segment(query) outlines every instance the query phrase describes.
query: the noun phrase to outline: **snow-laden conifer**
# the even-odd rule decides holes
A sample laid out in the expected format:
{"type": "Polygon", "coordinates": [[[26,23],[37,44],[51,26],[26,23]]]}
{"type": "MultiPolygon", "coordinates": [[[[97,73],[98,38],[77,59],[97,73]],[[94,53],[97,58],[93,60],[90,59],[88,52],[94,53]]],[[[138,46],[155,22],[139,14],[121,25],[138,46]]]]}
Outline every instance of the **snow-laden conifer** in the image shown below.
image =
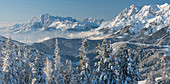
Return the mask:
{"type": "Polygon", "coordinates": [[[88,44],[86,39],[84,38],[82,42],[82,44],[80,48],[79,47],[80,54],[79,52],[79,57],[82,58],[79,62],[78,68],[79,72],[78,79],[79,80],[81,84],[90,84],[91,82],[91,72],[89,63],[90,61],[88,57],[87,56],[87,48],[88,44]]]}
{"type": "Polygon", "coordinates": [[[137,83],[138,80],[139,82],[140,76],[137,66],[138,66],[138,63],[131,58],[131,53],[130,49],[127,49],[127,45],[124,45],[123,51],[120,57],[118,57],[116,61],[117,61],[116,64],[117,62],[116,71],[117,76],[116,80],[117,78],[117,83],[123,84],[136,83],[137,83]]]}
{"type": "Polygon", "coordinates": [[[100,60],[96,63],[95,64],[95,68],[96,70],[94,72],[94,76],[95,74],[94,78],[93,83],[98,84],[111,84],[116,82],[115,71],[115,67],[114,67],[115,65],[113,55],[112,56],[113,50],[110,43],[112,42],[110,40],[107,44],[106,39],[104,39],[102,43],[101,47],[100,47],[99,43],[97,48],[98,56],[95,57],[100,60]]]}
{"type": "Polygon", "coordinates": [[[155,75],[154,71],[152,71],[148,74],[145,84],[155,84],[156,83],[155,79],[155,75]]]}
{"type": "MultiPolygon", "coordinates": [[[[1,67],[0,68],[0,84],[3,84],[3,79],[2,81],[3,77],[3,73],[1,67]]],[[[0,47],[2,47],[2,42],[0,38],[0,47]]],[[[0,61],[2,58],[2,54],[0,53],[1,58],[0,61]]],[[[0,49],[0,51],[1,51],[1,50],[0,49]]]]}
{"type": "Polygon", "coordinates": [[[46,77],[47,83],[48,84],[54,84],[55,82],[54,78],[53,77],[54,71],[53,73],[54,69],[53,71],[52,61],[48,59],[50,58],[46,57],[46,65],[45,70],[47,78],[46,77]]]}
{"type": "Polygon", "coordinates": [[[59,51],[60,53],[58,45],[58,40],[56,39],[55,49],[54,52],[55,56],[54,61],[55,62],[54,65],[54,75],[55,79],[54,77],[56,83],[59,84],[63,84],[64,83],[63,74],[63,69],[62,71],[63,67],[63,66],[61,62],[60,61],[60,56],[59,51]]]}
{"type": "Polygon", "coordinates": [[[46,75],[43,70],[44,66],[43,56],[42,56],[38,50],[36,52],[36,56],[35,61],[32,66],[32,74],[33,72],[32,84],[46,84],[46,75]]]}
{"type": "MultiPolygon", "coordinates": [[[[15,64],[17,68],[17,72],[19,79],[19,83],[22,84],[26,84],[24,78],[25,77],[24,70],[24,62],[22,58],[23,56],[22,57],[20,46],[18,50],[17,48],[18,47],[14,48],[18,51],[18,53],[16,57],[16,64],[15,64]]],[[[17,46],[17,45],[16,44],[16,46],[17,46]]]]}
{"type": "Polygon", "coordinates": [[[73,84],[73,75],[74,77],[73,73],[71,59],[70,61],[66,60],[66,63],[64,67],[64,72],[63,70],[64,74],[64,84],[73,84]]]}
{"type": "Polygon", "coordinates": [[[166,54],[165,52],[161,59],[162,69],[162,82],[164,83],[168,83],[169,80],[170,82],[170,79],[168,77],[168,68],[167,70],[168,61],[166,60],[167,58],[166,59],[166,54]]]}
{"type": "Polygon", "coordinates": [[[19,83],[18,74],[16,73],[17,71],[15,64],[16,53],[15,52],[12,45],[11,44],[11,38],[8,38],[6,45],[6,48],[4,48],[3,52],[2,52],[4,56],[2,70],[4,74],[3,79],[3,83],[6,84],[15,84],[19,83]]]}
{"type": "Polygon", "coordinates": [[[32,75],[31,71],[32,73],[30,65],[30,61],[29,58],[30,60],[29,55],[29,50],[26,48],[24,48],[24,52],[22,57],[24,58],[22,59],[24,63],[21,65],[24,67],[22,67],[24,75],[24,78],[23,78],[26,84],[32,83],[31,82],[32,75]]]}

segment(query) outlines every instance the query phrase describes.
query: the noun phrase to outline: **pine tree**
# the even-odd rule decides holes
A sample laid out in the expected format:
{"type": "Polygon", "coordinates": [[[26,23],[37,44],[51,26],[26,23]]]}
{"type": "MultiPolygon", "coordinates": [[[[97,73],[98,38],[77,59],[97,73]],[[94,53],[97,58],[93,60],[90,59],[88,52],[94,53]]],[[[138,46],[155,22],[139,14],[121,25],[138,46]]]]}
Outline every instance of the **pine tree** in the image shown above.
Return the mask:
{"type": "Polygon", "coordinates": [[[13,49],[12,45],[11,44],[11,40],[9,37],[6,44],[6,48],[7,49],[3,50],[3,55],[6,57],[3,59],[3,63],[2,70],[4,74],[3,81],[4,84],[18,84],[19,83],[18,74],[16,72],[17,70],[15,64],[15,59],[16,55],[14,50],[13,49]]]}
{"type": "Polygon", "coordinates": [[[73,84],[73,73],[71,59],[70,61],[66,60],[66,62],[64,72],[64,84],[73,84]]]}
{"type": "Polygon", "coordinates": [[[2,66],[4,56],[3,55],[3,50],[5,50],[4,47],[4,41],[3,43],[0,37],[0,66],[2,66]]]}
{"type": "Polygon", "coordinates": [[[56,47],[54,51],[55,55],[54,62],[55,62],[54,67],[55,67],[54,71],[54,75],[55,79],[54,77],[56,83],[59,84],[63,84],[64,82],[63,75],[63,71],[62,73],[63,69],[62,71],[63,67],[63,66],[60,61],[59,49],[58,45],[58,41],[56,38],[56,46],[55,44],[56,47]]]}
{"type": "MultiPolygon", "coordinates": [[[[97,73],[100,71],[96,70],[98,67],[98,62],[94,64],[94,68],[92,78],[92,82],[96,84],[97,83],[99,83],[99,77],[100,73],[97,73]]],[[[101,51],[102,50],[99,43],[98,44],[98,45],[96,48],[97,57],[96,55],[95,59],[100,59],[102,54],[101,51]]]]}
{"type": "Polygon", "coordinates": [[[3,73],[1,67],[0,68],[0,84],[3,84],[3,79],[2,81],[3,75],[3,73]]]}
{"type": "Polygon", "coordinates": [[[109,62],[108,69],[111,69],[109,70],[108,70],[107,74],[108,78],[107,80],[107,84],[112,84],[116,82],[115,68],[116,64],[115,63],[115,59],[113,55],[113,50],[111,46],[111,41],[109,41],[108,44],[107,50],[109,57],[107,58],[109,62]]]}
{"type": "MultiPolygon", "coordinates": [[[[0,68],[0,84],[4,84],[3,83],[2,77],[3,79],[3,73],[1,67],[0,68]]],[[[2,42],[0,38],[0,47],[2,47],[2,42]]],[[[1,50],[0,49],[0,51],[1,51],[1,50]]],[[[0,54],[1,55],[1,52],[0,54]]],[[[3,56],[1,56],[1,57],[2,57],[3,56]]]]}
{"type": "Polygon", "coordinates": [[[138,70],[137,69],[136,63],[132,60],[130,53],[130,51],[128,51],[127,60],[128,65],[127,66],[127,72],[128,76],[126,77],[126,81],[124,82],[131,83],[137,83],[138,80],[140,75],[139,74],[138,70]]]}
{"type": "Polygon", "coordinates": [[[79,66],[78,67],[79,73],[78,78],[81,83],[82,84],[90,84],[91,82],[91,74],[90,76],[91,72],[89,62],[90,62],[88,57],[87,56],[87,49],[88,43],[87,45],[87,41],[84,37],[81,47],[79,48],[80,54],[79,52],[79,57],[82,58],[79,62],[79,66]]]}
{"type": "Polygon", "coordinates": [[[163,57],[162,55],[161,64],[162,62],[162,68],[163,66],[162,70],[163,74],[162,72],[162,79],[163,83],[167,83],[169,81],[167,68],[167,64],[166,61],[167,63],[166,58],[166,54],[165,52],[163,57]]]}
{"type": "Polygon", "coordinates": [[[53,78],[53,70],[52,63],[46,56],[46,65],[45,69],[47,78],[46,77],[47,83],[48,84],[55,84],[55,82],[53,78]]]}
{"type": "Polygon", "coordinates": [[[15,64],[17,68],[17,72],[19,80],[19,83],[22,84],[26,84],[23,78],[25,77],[25,75],[23,69],[23,64],[24,64],[21,53],[20,47],[19,46],[19,50],[17,49],[17,45],[15,45],[15,50],[17,50],[16,53],[18,51],[18,54],[16,56],[16,63],[15,64]]]}
{"type": "Polygon", "coordinates": [[[147,76],[147,80],[146,80],[145,84],[155,84],[156,83],[154,73],[152,70],[151,73],[147,76]]]}
{"type": "Polygon", "coordinates": [[[136,82],[140,79],[140,75],[138,71],[137,64],[136,62],[132,60],[130,53],[130,50],[126,49],[127,46],[125,44],[124,49],[124,50],[122,54],[118,60],[117,59],[118,63],[118,67],[116,67],[118,72],[117,74],[119,74],[118,77],[120,78],[116,78],[119,80],[119,83],[123,84],[136,83],[138,83],[136,82]]]}
{"type": "MultiPolygon", "coordinates": [[[[126,82],[127,78],[126,80],[127,76],[128,69],[127,71],[128,67],[128,58],[127,60],[128,56],[128,52],[127,49],[124,48],[124,50],[120,58],[120,62],[119,60],[120,64],[119,62],[121,70],[120,74],[119,78],[120,76],[121,84],[125,84],[127,81],[126,82]]],[[[126,46],[125,45],[125,47],[126,47],[126,46]]]]}
{"type": "Polygon", "coordinates": [[[23,66],[22,67],[24,75],[24,78],[23,78],[26,84],[30,84],[31,82],[30,83],[32,74],[31,72],[33,71],[31,71],[30,62],[28,57],[29,57],[28,53],[29,53],[27,48],[25,48],[24,51],[23,58],[24,56],[23,60],[24,64],[22,64],[23,66]]]}
{"type": "Polygon", "coordinates": [[[112,55],[113,51],[113,50],[110,43],[112,42],[110,40],[107,45],[106,39],[105,38],[102,43],[101,47],[100,47],[99,43],[97,48],[98,56],[95,57],[100,60],[98,61],[100,62],[95,63],[96,70],[94,72],[95,76],[94,83],[97,84],[112,84],[116,82],[115,77],[116,79],[115,75],[115,71],[114,73],[115,69],[114,70],[115,66],[114,68],[115,65],[114,60],[112,55]]]}
{"type": "Polygon", "coordinates": [[[46,84],[46,75],[43,70],[44,66],[43,59],[43,57],[37,49],[36,52],[37,53],[36,56],[35,61],[32,67],[32,71],[33,75],[32,84],[46,84]]]}
{"type": "Polygon", "coordinates": [[[133,71],[134,72],[133,77],[133,82],[137,84],[139,80],[140,82],[141,79],[141,75],[139,71],[139,64],[137,60],[136,60],[134,64],[133,71]]]}
{"type": "Polygon", "coordinates": [[[120,67],[121,63],[121,59],[122,58],[118,57],[116,58],[115,59],[115,70],[116,80],[116,84],[121,84],[121,77],[120,76],[122,71],[121,70],[121,65],[120,67]]]}

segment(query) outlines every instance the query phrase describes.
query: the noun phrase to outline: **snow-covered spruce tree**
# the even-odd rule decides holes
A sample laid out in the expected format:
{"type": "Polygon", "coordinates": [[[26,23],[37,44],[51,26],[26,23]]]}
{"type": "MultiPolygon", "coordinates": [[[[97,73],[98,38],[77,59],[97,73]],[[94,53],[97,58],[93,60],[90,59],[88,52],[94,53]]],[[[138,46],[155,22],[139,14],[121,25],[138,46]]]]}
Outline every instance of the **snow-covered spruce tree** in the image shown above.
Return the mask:
{"type": "MultiPolygon", "coordinates": [[[[123,84],[125,84],[127,76],[127,71],[128,73],[127,69],[128,65],[128,59],[127,61],[128,56],[128,52],[127,49],[124,48],[124,52],[123,50],[121,57],[120,55],[119,63],[120,61],[119,65],[120,63],[119,67],[120,65],[120,71],[122,72],[119,72],[119,78],[120,82],[118,83],[123,84]]],[[[126,47],[126,46],[125,45],[125,47],[126,47]]]]}
{"type": "Polygon", "coordinates": [[[53,76],[53,72],[52,61],[49,60],[47,56],[46,58],[46,66],[44,71],[46,72],[46,77],[47,75],[46,81],[47,79],[47,84],[55,84],[55,79],[54,81],[52,74],[53,76]]]}
{"type": "Polygon", "coordinates": [[[154,73],[152,70],[147,77],[145,84],[155,84],[156,83],[154,73]]]}
{"type": "Polygon", "coordinates": [[[26,84],[23,78],[25,77],[24,70],[23,72],[24,67],[23,64],[24,64],[21,53],[20,47],[19,46],[19,50],[16,44],[15,46],[15,49],[17,53],[18,53],[16,56],[16,60],[15,58],[16,62],[15,65],[17,69],[17,72],[19,80],[19,84],[26,84]],[[19,52],[17,52],[17,51],[18,51],[19,52]]]}
{"type": "Polygon", "coordinates": [[[167,64],[168,61],[166,59],[166,53],[164,53],[164,57],[163,55],[161,59],[162,69],[162,73],[163,71],[162,76],[162,82],[166,84],[169,80],[170,82],[170,79],[168,77],[167,64]]]}
{"type": "Polygon", "coordinates": [[[116,71],[115,69],[117,77],[116,80],[117,78],[117,83],[123,84],[136,83],[138,83],[136,82],[140,79],[140,75],[137,67],[137,63],[136,62],[132,60],[130,52],[130,50],[126,49],[127,46],[125,45],[124,49],[121,56],[117,58],[116,67],[116,71]]]}
{"type": "Polygon", "coordinates": [[[40,53],[37,49],[36,51],[36,56],[34,64],[32,66],[32,74],[33,72],[32,84],[46,84],[46,75],[43,70],[44,66],[43,57],[41,53],[40,55],[40,53]]]}
{"type": "Polygon", "coordinates": [[[138,83],[139,79],[140,79],[140,75],[137,67],[138,63],[132,60],[130,53],[130,51],[128,51],[127,60],[128,64],[127,69],[127,73],[128,75],[126,79],[125,83],[136,83],[134,84],[138,83]]]}
{"type": "Polygon", "coordinates": [[[81,84],[90,84],[91,82],[91,72],[89,62],[90,62],[88,57],[87,56],[87,48],[88,44],[86,39],[84,38],[82,42],[82,44],[80,48],[79,47],[80,54],[79,52],[79,57],[82,58],[79,62],[78,68],[78,72],[79,72],[78,76],[77,76],[79,81],[80,81],[81,84]]]}
{"type": "Polygon", "coordinates": [[[139,67],[140,69],[139,65],[139,61],[135,60],[134,62],[133,71],[134,72],[133,77],[133,83],[137,83],[135,84],[139,83],[137,82],[141,80],[141,75],[139,71],[139,67]]]}
{"type": "Polygon", "coordinates": [[[63,72],[63,66],[61,62],[60,61],[59,49],[58,45],[58,41],[56,38],[56,44],[55,45],[56,47],[54,51],[55,55],[54,62],[55,62],[54,67],[55,68],[54,71],[54,75],[55,79],[54,77],[56,83],[59,84],[63,84],[64,83],[63,72]]]}
{"type": "Polygon", "coordinates": [[[15,61],[16,55],[16,54],[14,50],[12,45],[11,44],[11,38],[8,38],[6,45],[5,51],[4,49],[3,52],[4,57],[5,56],[3,60],[3,63],[2,70],[4,74],[3,81],[4,84],[18,84],[19,82],[19,80],[17,72],[16,63],[15,65],[16,61],[15,63],[16,59],[15,61]]]}
{"type": "Polygon", "coordinates": [[[115,59],[113,55],[113,50],[111,46],[111,40],[110,42],[109,40],[108,45],[107,51],[109,56],[108,58],[109,64],[108,69],[111,69],[107,71],[110,71],[108,72],[107,73],[108,77],[107,82],[107,84],[114,84],[116,81],[115,68],[116,64],[115,63],[115,59]]]}
{"type": "MultiPolygon", "coordinates": [[[[1,67],[0,68],[0,84],[3,84],[3,79],[2,81],[3,75],[3,73],[1,67]]],[[[0,47],[2,47],[2,42],[0,38],[0,47]]],[[[1,54],[0,52],[0,55],[2,58],[1,54]]],[[[0,49],[0,51],[1,51],[1,50],[0,49]]],[[[0,60],[1,60],[1,59],[0,58],[0,60]]]]}
{"type": "Polygon", "coordinates": [[[116,81],[116,76],[114,70],[115,72],[115,65],[112,53],[113,53],[113,50],[110,44],[111,42],[110,40],[107,44],[106,39],[104,39],[102,43],[101,48],[99,44],[97,48],[98,56],[95,57],[100,60],[98,61],[100,62],[95,63],[95,67],[94,76],[95,74],[94,78],[93,83],[98,84],[114,84],[116,81]]]}
{"type": "Polygon", "coordinates": [[[115,68],[114,66],[115,70],[116,80],[116,84],[121,84],[121,76],[120,78],[121,70],[121,65],[120,67],[121,63],[121,58],[120,57],[116,57],[115,60],[115,68]]]}
{"type": "Polygon", "coordinates": [[[4,44],[3,46],[4,42],[3,43],[0,37],[0,66],[2,66],[3,60],[4,57],[3,57],[2,53],[4,49],[4,44]]]}
{"type": "Polygon", "coordinates": [[[3,78],[2,80],[3,76],[3,73],[1,67],[0,68],[0,84],[3,84],[3,78]]]}
{"type": "Polygon", "coordinates": [[[73,84],[73,73],[71,59],[70,61],[66,60],[66,63],[64,67],[64,72],[63,70],[64,74],[64,84],[73,84]]]}
{"type": "Polygon", "coordinates": [[[22,64],[23,74],[24,72],[24,78],[23,78],[26,84],[30,84],[31,82],[30,83],[32,74],[31,72],[33,71],[31,71],[30,62],[28,57],[29,57],[28,53],[28,49],[26,47],[24,50],[24,53],[22,57],[23,57],[23,60],[24,64],[22,64]]]}
{"type": "MultiPolygon", "coordinates": [[[[99,77],[100,73],[99,75],[98,70],[96,70],[98,67],[98,62],[96,62],[94,66],[94,69],[92,75],[92,82],[95,83],[99,83],[99,77]]],[[[97,56],[94,58],[97,59],[99,60],[100,59],[102,54],[101,51],[102,50],[99,43],[98,44],[97,48],[96,46],[96,50],[97,56]]]]}

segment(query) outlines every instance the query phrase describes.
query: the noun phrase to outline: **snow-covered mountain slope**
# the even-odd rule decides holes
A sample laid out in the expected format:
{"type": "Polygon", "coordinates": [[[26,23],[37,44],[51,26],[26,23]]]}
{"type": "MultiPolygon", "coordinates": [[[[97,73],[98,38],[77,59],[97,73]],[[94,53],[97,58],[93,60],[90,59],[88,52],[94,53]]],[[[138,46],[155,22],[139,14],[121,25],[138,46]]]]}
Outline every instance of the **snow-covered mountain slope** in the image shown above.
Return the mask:
{"type": "Polygon", "coordinates": [[[89,17],[91,18],[86,18],[86,19],[82,21],[77,21],[79,20],[74,19],[71,17],[66,17],[52,16],[48,14],[43,14],[43,15],[36,17],[33,18],[33,19],[26,23],[20,24],[16,24],[8,28],[6,28],[6,30],[11,31],[13,33],[21,33],[34,31],[38,30],[39,31],[51,31],[58,30],[65,31],[71,29],[82,31],[85,31],[90,30],[90,29],[99,27],[103,20],[104,21],[103,19],[97,19],[93,18],[89,17]]]}
{"type": "Polygon", "coordinates": [[[148,35],[152,33],[157,31],[166,26],[170,26],[170,5],[166,3],[162,5],[145,5],[142,7],[140,7],[132,5],[128,8],[124,9],[118,16],[111,21],[104,21],[97,30],[99,30],[108,29],[110,33],[111,32],[117,31],[126,26],[132,26],[129,28],[129,32],[135,34],[135,35],[139,34],[139,33],[143,28],[147,28],[146,32],[145,30],[145,35],[148,35]]]}
{"type": "Polygon", "coordinates": [[[170,36],[170,33],[168,32],[167,31],[168,27],[164,27],[159,30],[149,35],[143,36],[144,35],[140,32],[141,33],[137,36],[135,37],[137,38],[133,38],[128,41],[132,42],[137,43],[135,42],[147,44],[164,45],[170,45],[170,38],[169,40],[170,36]]]}

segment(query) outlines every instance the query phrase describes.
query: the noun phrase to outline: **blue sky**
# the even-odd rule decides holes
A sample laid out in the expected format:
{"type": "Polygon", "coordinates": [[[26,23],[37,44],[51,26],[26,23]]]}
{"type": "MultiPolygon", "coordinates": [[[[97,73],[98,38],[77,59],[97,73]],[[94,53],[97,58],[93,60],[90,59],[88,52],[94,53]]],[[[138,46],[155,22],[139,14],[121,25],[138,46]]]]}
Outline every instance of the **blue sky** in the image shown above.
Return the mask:
{"type": "Polygon", "coordinates": [[[80,20],[87,17],[102,18],[106,20],[110,20],[117,16],[122,10],[128,7],[132,4],[139,6],[154,4],[162,4],[166,3],[170,4],[170,0],[0,0],[0,26],[9,25],[15,23],[22,22],[26,22],[33,18],[35,16],[39,16],[42,14],[48,13],[52,15],[63,16],[70,16],[77,19],[81,19],[80,20]]]}

